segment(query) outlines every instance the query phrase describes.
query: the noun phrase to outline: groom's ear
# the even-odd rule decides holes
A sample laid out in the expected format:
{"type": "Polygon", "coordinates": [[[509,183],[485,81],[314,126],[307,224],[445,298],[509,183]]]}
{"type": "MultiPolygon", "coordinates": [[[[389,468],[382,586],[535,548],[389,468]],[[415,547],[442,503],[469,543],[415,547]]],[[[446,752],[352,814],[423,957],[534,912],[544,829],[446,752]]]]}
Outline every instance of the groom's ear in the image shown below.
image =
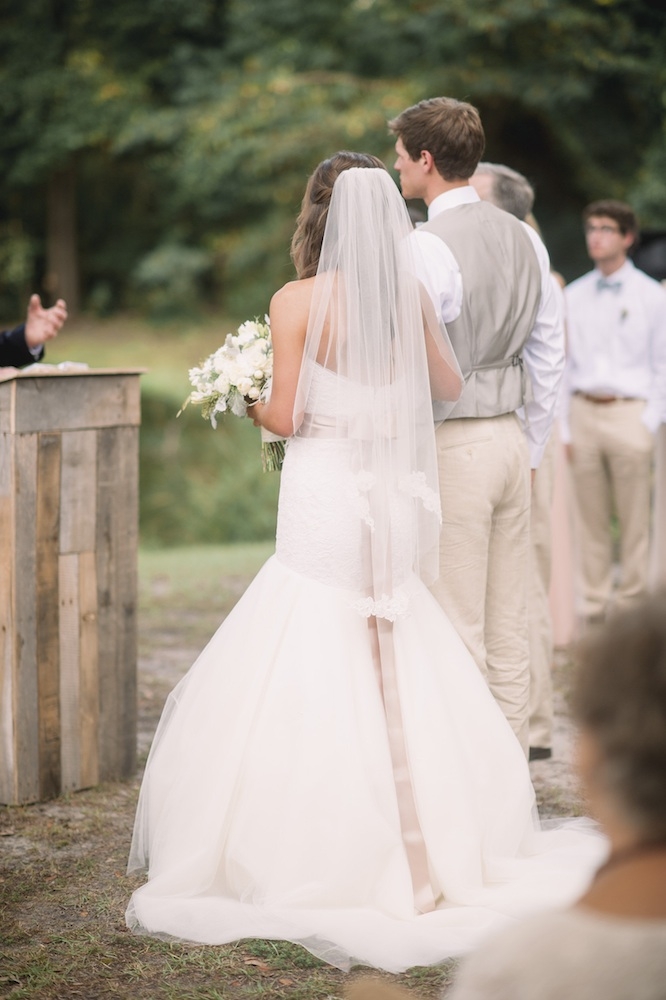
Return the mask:
{"type": "Polygon", "coordinates": [[[424,170],[424,172],[429,173],[436,169],[434,159],[431,153],[426,150],[421,150],[419,163],[420,162],[424,170]]]}

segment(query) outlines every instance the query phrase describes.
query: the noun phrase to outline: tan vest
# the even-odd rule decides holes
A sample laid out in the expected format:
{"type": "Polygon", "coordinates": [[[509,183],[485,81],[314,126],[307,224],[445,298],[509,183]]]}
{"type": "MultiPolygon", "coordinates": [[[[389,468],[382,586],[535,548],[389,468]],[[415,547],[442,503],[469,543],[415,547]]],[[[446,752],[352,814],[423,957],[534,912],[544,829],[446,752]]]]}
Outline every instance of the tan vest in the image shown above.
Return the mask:
{"type": "MultiPolygon", "coordinates": [[[[421,227],[422,231],[432,232],[446,243],[457,261],[462,275],[463,293],[461,313],[455,321],[445,324],[465,379],[463,392],[450,417],[492,417],[515,411],[529,398],[528,380],[523,366],[522,349],[534,326],[541,295],[541,275],[539,263],[528,233],[517,219],[487,202],[482,201],[461,205],[444,211],[421,227]]],[[[438,420],[438,404],[434,402],[434,416],[438,420]]]]}

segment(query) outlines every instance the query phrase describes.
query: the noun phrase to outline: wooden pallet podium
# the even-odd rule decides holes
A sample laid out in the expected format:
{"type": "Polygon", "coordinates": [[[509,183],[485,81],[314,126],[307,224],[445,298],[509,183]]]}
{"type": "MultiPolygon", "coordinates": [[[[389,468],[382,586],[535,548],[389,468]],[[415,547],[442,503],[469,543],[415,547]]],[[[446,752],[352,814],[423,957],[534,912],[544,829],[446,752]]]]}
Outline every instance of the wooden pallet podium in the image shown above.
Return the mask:
{"type": "Polygon", "coordinates": [[[138,438],[140,419],[140,370],[92,370],[64,372],[45,369],[23,371],[0,383],[0,803],[30,803],[133,774],[136,754],[136,631],[138,519],[138,438]]]}

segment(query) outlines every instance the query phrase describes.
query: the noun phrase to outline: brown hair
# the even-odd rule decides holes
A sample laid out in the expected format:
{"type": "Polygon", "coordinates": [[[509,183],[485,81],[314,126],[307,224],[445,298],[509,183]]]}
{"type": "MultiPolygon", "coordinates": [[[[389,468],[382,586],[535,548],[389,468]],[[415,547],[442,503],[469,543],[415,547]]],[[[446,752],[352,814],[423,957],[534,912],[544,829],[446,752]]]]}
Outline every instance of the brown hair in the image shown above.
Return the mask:
{"type": "Polygon", "coordinates": [[[352,168],[372,168],[387,169],[382,161],[370,154],[341,151],[320,163],[309,178],[291,245],[291,257],[299,279],[312,277],[316,274],[333,187],[336,179],[343,171],[352,168]]]}
{"type": "Polygon", "coordinates": [[[485,137],[478,110],[468,103],[445,97],[439,97],[422,101],[404,111],[388,123],[390,129],[402,142],[411,160],[418,160],[423,149],[430,152],[438,172],[447,181],[466,180],[473,174],[485,148],[485,137]]]}
{"type": "Polygon", "coordinates": [[[613,614],[600,633],[591,636],[580,644],[574,698],[574,711],[578,722],[596,741],[600,759],[599,777],[605,788],[624,811],[628,820],[648,839],[666,837],[666,590],[643,599],[634,609],[613,614]]]}
{"type": "Polygon", "coordinates": [[[582,214],[583,222],[587,222],[591,217],[608,217],[615,221],[623,235],[631,234],[636,235],[638,231],[638,223],[634,212],[630,206],[623,202],[611,199],[596,201],[586,206],[582,214]]]}

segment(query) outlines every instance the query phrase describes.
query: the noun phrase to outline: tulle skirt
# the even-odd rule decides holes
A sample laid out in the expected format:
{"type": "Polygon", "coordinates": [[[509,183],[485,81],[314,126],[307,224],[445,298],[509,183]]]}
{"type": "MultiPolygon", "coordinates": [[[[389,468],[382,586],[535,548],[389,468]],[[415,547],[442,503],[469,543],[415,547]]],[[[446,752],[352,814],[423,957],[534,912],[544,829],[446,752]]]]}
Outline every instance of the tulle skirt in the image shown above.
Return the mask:
{"type": "Polygon", "coordinates": [[[352,609],[349,593],[300,575],[272,556],[193,666],[169,697],[151,750],[140,794],[129,869],[148,867],[149,881],[133,894],[127,913],[128,925],[137,932],[215,945],[249,937],[293,941],[340,969],[363,963],[390,971],[435,963],[469,950],[494,928],[539,909],[566,904],[583,891],[606,849],[603,837],[577,824],[546,832],[539,831],[528,767],[520,747],[463,644],[427,588],[415,578],[410,581],[410,613],[391,625],[393,701],[397,704],[408,781],[413,797],[435,910],[420,912],[401,819],[396,766],[387,725],[386,692],[379,680],[369,621],[352,609]]]}

